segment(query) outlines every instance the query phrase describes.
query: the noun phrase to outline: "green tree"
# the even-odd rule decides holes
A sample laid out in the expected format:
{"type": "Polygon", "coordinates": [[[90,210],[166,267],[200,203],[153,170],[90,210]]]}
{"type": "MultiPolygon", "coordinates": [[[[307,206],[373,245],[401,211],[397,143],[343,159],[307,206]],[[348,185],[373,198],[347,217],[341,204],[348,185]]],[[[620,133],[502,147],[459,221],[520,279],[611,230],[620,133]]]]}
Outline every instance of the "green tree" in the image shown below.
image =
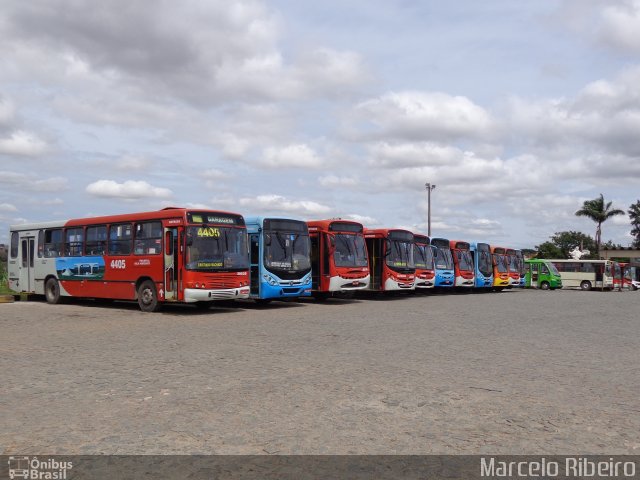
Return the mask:
{"type": "Polygon", "coordinates": [[[612,202],[610,201],[605,204],[603,193],[597,198],[592,200],[588,200],[583,203],[583,207],[579,210],[575,212],[575,216],[585,216],[596,222],[597,225],[595,239],[596,254],[597,256],[601,243],[602,223],[614,216],[619,215],[624,215],[625,211],[618,209],[611,209],[612,202]]]}
{"type": "Polygon", "coordinates": [[[550,240],[543,243],[535,247],[538,251],[537,258],[554,258],[559,259],[566,258],[570,258],[570,253],[576,246],[583,250],[589,250],[590,254],[582,258],[597,258],[595,243],[593,238],[581,232],[573,231],[564,231],[558,232],[551,236],[550,240]]]}
{"type": "Polygon", "coordinates": [[[631,205],[627,213],[628,213],[630,218],[632,227],[631,234],[634,238],[632,246],[636,248],[640,248],[640,199],[637,202],[631,205]]]}

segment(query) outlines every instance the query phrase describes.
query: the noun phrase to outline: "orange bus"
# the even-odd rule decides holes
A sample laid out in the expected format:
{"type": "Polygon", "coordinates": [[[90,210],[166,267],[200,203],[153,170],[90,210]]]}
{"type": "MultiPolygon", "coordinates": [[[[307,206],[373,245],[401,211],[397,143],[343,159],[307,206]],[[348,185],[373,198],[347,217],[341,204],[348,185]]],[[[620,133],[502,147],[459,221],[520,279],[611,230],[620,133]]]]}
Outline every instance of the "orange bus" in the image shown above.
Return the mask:
{"type": "Polygon", "coordinates": [[[450,240],[450,247],[452,254],[454,266],[454,274],[455,276],[454,287],[465,287],[470,288],[474,287],[475,281],[475,274],[474,261],[471,252],[471,245],[467,242],[455,240],[450,240]]]}
{"type": "Polygon", "coordinates": [[[355,221],[336,219],[307,221],[311,247],[312,295],[318,298],[326,297],[335,293],[366,289],[369,285],[370,276],[367,252],[363,232],[363,225],[355,221]]]}
{"type": "Polygon", "coordinates": [[[153,312],[159,310],[164,303],[173,302],[191,303],[207,308],[213,300],[249,298],[249,272],[247,234],[244,218],[238,214],[228,212],[197,210],[170,207],[158,211],[77,219],[65,221],[16,225],[11,227],[11,242],[17,246],[11,253],[9,261],[10,287],[16,291],[44,294],[48,303],[58,304],[62,297],[82,297],[125,300],[137,300],[142,311],[153,312]]]}
{"type": "Polygon", "coordinates": [[[508,264],[509,260],[506,253],[506,249],[502,247],[491,246],[493,269],[493,276],[494,280],[493,285],[494,289],[501,290],[509,286],[509,271],[508,264]]]}
{"type": "Polygon", "coordinates": [[[430,245],[430,240],[428,236],[419,234],[414,234],[414,260],[416,268],[415,277],[415,289],[430,289],[435,287],[435,271],[433,250],[430,245]]]}
{"type": "Polygon", "coordinates": [[[364,233],[369,255],[369,267],[371,274],[371,281],[369,289],[375,291],[415,290],[414,236],[410,231],[399,229],[365,229],[364,233]]]}

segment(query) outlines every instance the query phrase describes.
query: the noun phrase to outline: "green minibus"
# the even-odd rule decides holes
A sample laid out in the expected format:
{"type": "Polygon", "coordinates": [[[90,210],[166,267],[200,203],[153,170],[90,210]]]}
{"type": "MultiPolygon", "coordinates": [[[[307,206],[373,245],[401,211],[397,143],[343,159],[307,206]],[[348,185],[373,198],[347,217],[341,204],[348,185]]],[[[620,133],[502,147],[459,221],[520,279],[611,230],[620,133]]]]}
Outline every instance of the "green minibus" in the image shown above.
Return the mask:
{"type": "Polygon", "coordinates": [[[530,288],[537,288],[545,290],[553,290],[558,288],[562,288],[562,280],[560,274],[553,263],[551,261],[544,259],[530,259],[525,261],[525,287],[530,288]]]}

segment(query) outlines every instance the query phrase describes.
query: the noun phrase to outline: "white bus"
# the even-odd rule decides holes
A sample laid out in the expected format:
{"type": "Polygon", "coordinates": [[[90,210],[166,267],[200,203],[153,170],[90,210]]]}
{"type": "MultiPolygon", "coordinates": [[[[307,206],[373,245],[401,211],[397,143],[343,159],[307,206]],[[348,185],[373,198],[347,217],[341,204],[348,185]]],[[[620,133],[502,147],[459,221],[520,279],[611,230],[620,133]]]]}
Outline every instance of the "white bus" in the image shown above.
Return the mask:
{"type": "Polygon", "coordinates": [[[610,260],[584,260],[562,259],[553,259],[548,261],[553,263],[561,276],[563,288],[577,287],[583,290],[587,291],[593,288],[600,289],[614,289],[614,262],[610,260]]]}

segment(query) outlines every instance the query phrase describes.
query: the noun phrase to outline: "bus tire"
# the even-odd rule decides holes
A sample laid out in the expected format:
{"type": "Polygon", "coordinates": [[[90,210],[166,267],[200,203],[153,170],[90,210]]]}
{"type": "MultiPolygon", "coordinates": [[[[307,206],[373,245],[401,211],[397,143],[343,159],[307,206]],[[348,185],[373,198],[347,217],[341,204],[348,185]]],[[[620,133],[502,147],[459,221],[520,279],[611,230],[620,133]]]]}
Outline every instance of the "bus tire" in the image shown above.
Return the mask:
{"type": "Polygon", "coordinates": [[[545,281],[544,281],[540,284],[540,288],[543,290],[548,290],[550,289],[550,285],[549,282],[545,281]]]}
{"type": "Polygon", "coordinates": [[[206,301],[198,301],[194,303],[195,308],[202,311],[207,310],[212,306],[212,302],[206,301]]]}
{"type": "Polygon", "coordinates": [[[590,281],[584,280],[586,281],[582,281],[580,285],[581,290],[585,291],[589,291],[592,289],[592,285],[590,281]]]}
{"type": "Polygon", "coordinates": [[[61,299],[59,282],[55,278],[51,277],[46,281],[45,286],[45,296],[47,303],[52,304],[59,304],[61,299]]]}
{"type": "Polygon", "coordinates": [[[156,312],[160,309],[161,305],[158,300],[156,287],[154,282],[150,280],[145,280],[139,285],[137,293],[139,306],[142,311],[147,312],[156,312]]]}

